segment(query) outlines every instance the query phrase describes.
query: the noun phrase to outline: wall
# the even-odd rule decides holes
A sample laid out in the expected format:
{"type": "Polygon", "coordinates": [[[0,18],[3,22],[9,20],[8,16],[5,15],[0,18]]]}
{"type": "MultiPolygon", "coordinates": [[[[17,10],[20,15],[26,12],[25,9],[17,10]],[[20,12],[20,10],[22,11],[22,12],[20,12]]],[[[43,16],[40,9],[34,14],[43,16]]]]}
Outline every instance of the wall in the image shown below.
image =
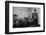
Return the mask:
{"type": "Polygon", "coordinates": [[[23,17],[28,17],[28,8],[18,7],[14,7],[13,10],[13,15],[16,15],[14,14],[18,15],[19,19],[20,17],[25,18],[23,17]]]}
{"type": "Polygon", "coordinates": [[[22,17],[20,18],[22,18],[30,16],[31,19],[32,15],[33,11],[34,13],[34,9],[36,9],[37,14],[38,12],[38,18],[40,14],[40,8],[31,8],[31,6],[29,10],[29,7],[13,7],[13,15],[18,15],[18,18],[22,17]]]}

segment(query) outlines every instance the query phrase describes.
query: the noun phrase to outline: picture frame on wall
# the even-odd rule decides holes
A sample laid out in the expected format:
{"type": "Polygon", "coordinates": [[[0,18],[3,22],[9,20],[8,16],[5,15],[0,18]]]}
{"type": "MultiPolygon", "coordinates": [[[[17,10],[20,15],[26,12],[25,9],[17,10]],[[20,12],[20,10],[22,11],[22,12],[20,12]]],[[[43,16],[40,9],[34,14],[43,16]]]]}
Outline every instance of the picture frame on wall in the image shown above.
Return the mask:
{"type": "Polygon", "coordinates": [[[5,34],[14,34],[23,33],[27,33],[40,32],[45,32],[45,3],[33,2],[26,2],[14,1],[5,1],[5,34]]]}

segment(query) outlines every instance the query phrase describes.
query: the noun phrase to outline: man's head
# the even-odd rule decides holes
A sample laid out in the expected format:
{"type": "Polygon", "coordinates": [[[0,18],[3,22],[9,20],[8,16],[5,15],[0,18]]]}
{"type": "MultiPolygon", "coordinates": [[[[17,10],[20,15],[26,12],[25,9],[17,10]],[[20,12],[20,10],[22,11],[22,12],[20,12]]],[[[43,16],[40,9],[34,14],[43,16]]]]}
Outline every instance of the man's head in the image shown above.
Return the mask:
{"type": "Polygon", "coordinates": [[[36,13],[36,9],[34,9],[35,14],[36,13]]]}

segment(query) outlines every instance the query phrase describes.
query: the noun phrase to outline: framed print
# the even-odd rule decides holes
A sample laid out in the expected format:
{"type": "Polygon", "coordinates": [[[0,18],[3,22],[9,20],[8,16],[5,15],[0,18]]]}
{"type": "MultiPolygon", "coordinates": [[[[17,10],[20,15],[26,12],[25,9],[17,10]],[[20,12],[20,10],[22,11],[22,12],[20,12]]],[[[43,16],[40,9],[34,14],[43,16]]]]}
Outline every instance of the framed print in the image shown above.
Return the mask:
{"type": "Polygon", "coordinates": [[[26,2],[14,1],[6,1],[5,4],[5,32],[6,34],[10,34],[23,33],[27,33],[40,32],[44,32],[45,30],[45,3],[41,3],[31,2],[26,2]]]}

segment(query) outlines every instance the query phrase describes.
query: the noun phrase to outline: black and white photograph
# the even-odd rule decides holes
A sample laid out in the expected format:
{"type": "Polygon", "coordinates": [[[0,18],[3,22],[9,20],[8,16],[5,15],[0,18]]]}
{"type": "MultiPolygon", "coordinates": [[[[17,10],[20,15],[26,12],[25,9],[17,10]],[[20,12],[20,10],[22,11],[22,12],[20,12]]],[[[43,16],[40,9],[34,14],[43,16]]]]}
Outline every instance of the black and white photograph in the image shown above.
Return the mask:
{"type": "Polygon", "coordinates": [[[30,2],[21,2],[17,1],[19,2],[15,1],[6,1],[5,4],[5,8],[6,6],[5,11],[5,20],[6,18],[5,23],[5,30],[6,28],[5,32],[6,34],[10,34],[21,33],[27,33],[40,32],[44,32],[45,30],[45,18],[44,20],[45,16],[45,13],[44,15],[45,11],[44,12],[45,8],[45,4],[43,3],[30,2]]]}
{"type": "Polygon", "coordinates": [[[40,8],[30,7],[13,7],[13,28],[17,28],[26,27],[40,27],[39,20],[40,8]]]}

